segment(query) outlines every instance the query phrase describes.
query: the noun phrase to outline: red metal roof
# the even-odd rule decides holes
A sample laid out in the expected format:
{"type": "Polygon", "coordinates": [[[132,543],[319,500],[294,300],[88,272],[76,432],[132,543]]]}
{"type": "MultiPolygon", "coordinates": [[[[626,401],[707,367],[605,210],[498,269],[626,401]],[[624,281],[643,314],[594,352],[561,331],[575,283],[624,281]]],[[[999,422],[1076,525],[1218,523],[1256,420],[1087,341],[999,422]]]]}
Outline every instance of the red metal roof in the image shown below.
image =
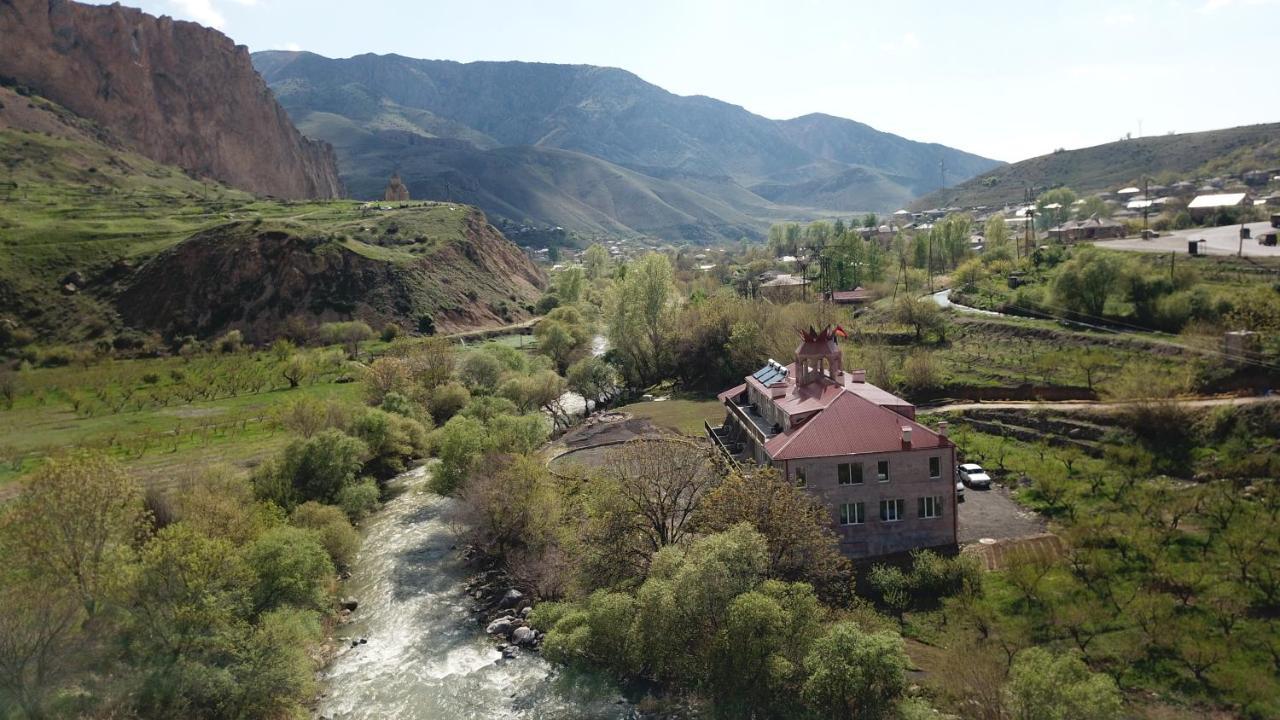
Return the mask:
{"type": "Polygon", "coordinates": [[[843,388],[836,388],[838,394],[823,410],[799,427],[776,436],[767,442],[764,449],[774,461],[816,457],[825,457],[946,447],[947,443],[937,433],[902,415],[843,388]],[[902,427],[912,428],[912,442],[908,447],[902,443],[902,427]]]}
{"type": "Polygon", "coordinates": [[[861,287],[858,287],[850,291],[835,291],[831,293],[832,299],[836,303],[845,302],[856,302],[869,301],[873,299],[869,291],[861,287]]]}

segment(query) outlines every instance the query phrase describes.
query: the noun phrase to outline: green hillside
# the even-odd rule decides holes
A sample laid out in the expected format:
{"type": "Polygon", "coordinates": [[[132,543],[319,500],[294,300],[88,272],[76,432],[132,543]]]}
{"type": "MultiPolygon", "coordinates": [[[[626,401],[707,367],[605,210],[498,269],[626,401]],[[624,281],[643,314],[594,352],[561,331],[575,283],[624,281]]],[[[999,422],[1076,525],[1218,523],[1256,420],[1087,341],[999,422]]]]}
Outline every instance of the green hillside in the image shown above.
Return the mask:
{"type": "MultiPolygon", "coordinates": [[[[79,341],[110,337],[129,325],[144,332],[173,329],[147,314],[134,312],[130,320],[149,319],[148,323],[128,322],[120,313],[122,299],[133,298],[132,307],[174,307],[153,282],[177,270],[158,266],[194,237],[224,236],[229,240],[219,245],[222,261],[237,269],[243,258],[234,239],[249,233],[285,246],[302,239],[313,258],[300,264],[308,282],[338,265],[321,259],[336,248],[347,254],[393,266],[434,266],[433,271],[414,271],[415,283],[402,306],[369,310],[370,321],[398,321],[412,329],[422,315],[440,312],[440,327],[450,329],[521,320],[543,281],[540,272],[473,209],[449,203],[420,203],[387,211],[371,210],[354,201],[285,202],[260,199],[216,183],[194,179],[175,168],[154,163],[116,143],[108,133],[48,101],[0,87],[0,257],[0,317],[46,340],[79,341]]],[[[344,319],[342,308],[320,305],[295,308],[320,320],[344,319]]],[[[291,285],[281,285],[268,316],[276,321],[295,299],[286,296],[291,285]]],[[[367,279],[372,286],[355,289],[374,296],[380,284],[400,282],[402,275],[386,273],[367,279]]],[[[200,325],[200,334],[214,333],[244,320],[232,314],[218,322],[200,325]]],[[[297,292],[312,293],[317,286],[302,283],[297,292]]],[[[186,298],[187,304],[200,304],[202,298],[186,298]]],[[[210,277],[213,287],[224,275],[210,277]]]]}
{"type": "Polygon", "coordinates": [[[1023,201],[1025,187],[1033,187],[1039,190],[1066,185],[1081,194],[1141,183],[1145,176],[1160,184],[1185,179],[1280,167],[1280,122],[1203,132],[1150,137],[1119,141],[1082,149],[1062,151],[998,167],[954,186],[930,193],[911,204],[915,208],[1000,206],[1023,201]]]}

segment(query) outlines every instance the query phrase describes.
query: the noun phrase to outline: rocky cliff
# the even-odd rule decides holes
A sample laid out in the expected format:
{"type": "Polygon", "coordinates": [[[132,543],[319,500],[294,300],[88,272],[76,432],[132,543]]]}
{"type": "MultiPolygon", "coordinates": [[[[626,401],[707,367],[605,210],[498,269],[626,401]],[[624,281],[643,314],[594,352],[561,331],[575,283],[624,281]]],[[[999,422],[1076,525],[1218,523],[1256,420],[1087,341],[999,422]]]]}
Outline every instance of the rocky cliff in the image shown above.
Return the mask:
{"type": "Polygon", "coordinates": [[[285,198],[333,198],[342,195],[334,154],[327,144],[305,138],[298,132],[252,65],[248,51],[220,33],[197,24],[153,16],[120,5],[96,6],[60,0],[0,0],[0,76],[31,88],[80,115],[100,123],[149,158],[253,192],[285,198]]]}

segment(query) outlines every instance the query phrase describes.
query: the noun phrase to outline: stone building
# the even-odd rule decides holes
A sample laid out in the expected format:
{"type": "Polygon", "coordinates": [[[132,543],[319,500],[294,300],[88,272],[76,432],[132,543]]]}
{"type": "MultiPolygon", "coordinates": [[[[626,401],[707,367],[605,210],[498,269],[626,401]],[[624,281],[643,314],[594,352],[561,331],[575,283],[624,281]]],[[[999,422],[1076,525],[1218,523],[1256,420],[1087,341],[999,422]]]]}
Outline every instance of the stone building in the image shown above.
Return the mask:
{"type": "Polygon", "coordinates": [[[410,201],[409,191],[402,181],[397,171],[390,178],[384,192],[384,201],[397,202],[410,201]]]}
{"type": "Polygon", "coordinates": [[[934,431],[915,421],[915,408],[909,402],[867,382],[864,370],[844,371],[836,331],[809,329],[796,351],[795,362],[785,365],[773,361],[718,397],[727,409],[722,427],[705,426],[712,443],[737,462],[772,466],[827,506],[844,554],[855,559],[900,554],[916,549],[955,550],[957,543],[954,444],[948,439],[945,423],[934,431]]]}

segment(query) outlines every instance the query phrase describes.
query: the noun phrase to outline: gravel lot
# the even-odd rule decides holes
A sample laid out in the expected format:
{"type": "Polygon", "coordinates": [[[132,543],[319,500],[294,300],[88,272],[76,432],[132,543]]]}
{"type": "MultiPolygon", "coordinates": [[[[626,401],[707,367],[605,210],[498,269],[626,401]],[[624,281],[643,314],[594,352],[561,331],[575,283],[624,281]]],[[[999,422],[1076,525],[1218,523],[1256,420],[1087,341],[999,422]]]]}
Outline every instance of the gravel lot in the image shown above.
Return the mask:
{"type": "Polygon", "coordinates": [[[982,538],[1003,539],[1025,537],[1046,532],[1047,525],[1042,518],[1030,511],[1020,508],[1010,496],[1008,491],[997,485],[988,490],[965,488],[965,501],[959,504],[958,519],[958,539],[961,544],[973,543],[982,538]]]}

